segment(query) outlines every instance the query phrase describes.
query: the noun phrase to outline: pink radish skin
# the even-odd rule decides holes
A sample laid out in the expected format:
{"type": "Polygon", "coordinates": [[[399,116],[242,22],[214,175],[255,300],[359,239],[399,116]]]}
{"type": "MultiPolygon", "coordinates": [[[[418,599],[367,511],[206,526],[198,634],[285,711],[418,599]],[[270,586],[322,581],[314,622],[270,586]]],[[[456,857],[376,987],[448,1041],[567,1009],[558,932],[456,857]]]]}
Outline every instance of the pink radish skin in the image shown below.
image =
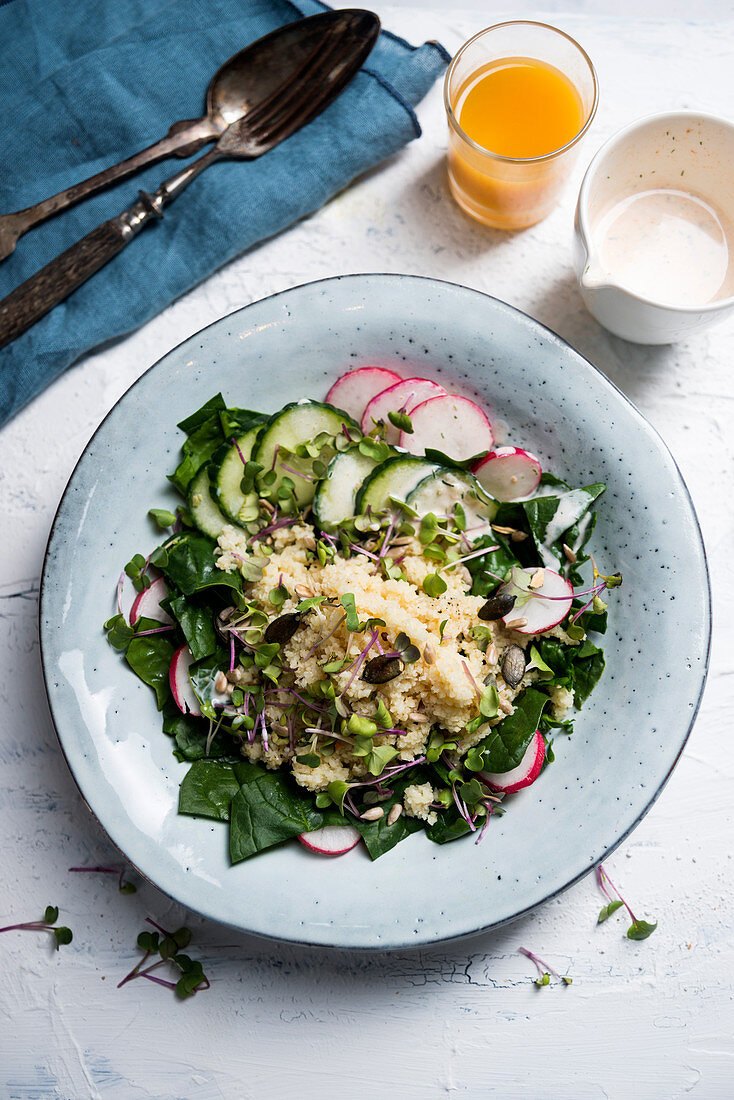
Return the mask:
{"type": "Polygon", "coordinates": [[[159,577],[153,581],[149,587],[138,594],[132,605],[129,616],[130,625],[134,625],[142,617],[158,621],[162,624],[173,625],[174,621],[168,613],[160,607],[161,601],[167,598],[168,591],[163,578],[159,577]]]}
{"type": "Polygon", "coordinates": [[[360,840],[360,835],[356,828],[346,825],[326,826],[320,829],[307,832],[299,835],[298,839],[308,850],[319,854],[333,856],[342,855],[354,848],[360,840]]]}
{"type": "Polygon", "coordinates": [[[512,447],[501,447],[492,451],[474,465],[473,472],[482,485],[493,498],[503,502],[514,501],[530,496],[537,488],[540,482],[542,471],[540,462],[536,456],[524,449],[512,447]]]}
{"type": "Polygon", "coordinates": [[[541,732],[537,730],[531,739],[520,763],[517,767],[504,773],[494,773],[478,772],[479,779],[495,791],[509,794],[514,793],[532,784],[540,773],[545,757],[545,743],[541,732]]]}
{"type": "MultiPolygon", "coordinates": [[[[532,594],[527,602],[507,613],[503,618],[505,625],[524,619],[528,621],[524,624],[513,627],[519,633],[529,635],[542,633],[557,625],[564,619],[571,607],[573,596],[573,587],[568,581],[555,571],[545,568],[543,572],[544,577],[542,585],[536,589],[531,589],[532,594]]],[[[531,579],[537,570],[526,568],[525,572],[531,579]]],[[[506,590],[502,585],[497,591],[501,593],[506,590]]]]}
{"type": "Polygon", "coordinates": [[[388,369],[376,367],[364,367],[342,374],[328,392],[325,401],[346,412],[359,423],[364,415],[367,405],[376,395],[402,381],[401,376],[388,369]]]}
{"type": "Polygon", "coordinates": [[[410,378],[400,382],[377,394],[366,407],[361,424],[362,431],[368,433],[374,426],[374,421],[384,421],[386,426],[385,440],[389,443],[394,444],[398,443],[400,432],[388,421],[388,413],[402,411],[410,414],[421,403],[432,397],[444,396],[446,392],[442,386],[430,380],[421,378],[410,378]]]}
{"type": "Polygon", "coordinates": [[[423,455],[426,448],[433,448],[441,451],[457,461],[462,461],[491,448],[493,444],[493,436],[490,422],[483,410],[469,399],[450,395],[429,397],[410,412],[413,433],[400,432],[399,444],[414,454],[423,455]]]}
{"type": "Polygon", "coordinates": [[[171,661],[169,672],[169,682],[175,702],[181,712],[196,717],[201,716],[201,710],[190,680],[189,671],[193,658],[188,645],[184,644],[175,652],[171,661]]]}

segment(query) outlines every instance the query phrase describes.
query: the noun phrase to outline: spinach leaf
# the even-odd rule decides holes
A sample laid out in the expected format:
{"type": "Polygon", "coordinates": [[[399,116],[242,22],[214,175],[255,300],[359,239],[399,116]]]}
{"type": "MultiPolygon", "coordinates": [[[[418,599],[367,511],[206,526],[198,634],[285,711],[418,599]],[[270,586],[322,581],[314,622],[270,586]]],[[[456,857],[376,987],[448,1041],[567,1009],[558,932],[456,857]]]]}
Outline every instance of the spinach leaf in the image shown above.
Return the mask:
{"type": "Polygon", "coordinates": [[[227,822],[230,817],[230,805],[240,786],[235,775],[233,765],[217,761],[200,760],[194,763],[184,777],[180,787],[178,808],[180,813],[201,816],[227,822]]]}
{"type": "Polygon", "coordinates": [[[134,637],[127,648],[126,659],[130,666],[139,678],[155,690],[158,708],[160,711],[170,697],[169,670],[175,647],[164,637],[157,634],[152,636],[134,637]]]}
{"type": "Polygon", "coordinates": [[[181,714],[177,707],[169,705],[164,710],[163,731],[174,738],[176,746],[174,754],[179,760],[215,759],[231,755],[234,751],[233,742],[221,732],[217,733],[211,743],[208,755],[205,750],[208,737],[207,724],[200,719],[181,714]]]}
{"type": "Polygon", "coordinates": [[[563,542],[574,541],[570,533],[573,529],[578,537],[578,525],[596,499],[605,491],[605,484],[595,483],[588,486],[551,496],[544,496],[532,498],[522,503],[530,530],[541,558],[547,564],[546,558],[550,552],[565,567],[566,559],[562,547],[563,542]]]}
{"type": "Polygon", "coordinates": [[[155,556],[155,564],[181,593],[187,595],[216,586],[229,587],[241,593],[242,587],[242,577],[238,574],[231,574],[217,568],[214,551],[215,543],[206,536],[193,531],[180,534],[167,542],[155,556]]]}
{"type": "Polygon", "coordinates": [[[579,709],[589,696],[601,677],[605,667],[605,661],[603,651],[586,640],[578,649],[586,649],[583,653],[577,653],[573,666],[574,704],[579,709]]]}
{"type": "Polygon", "coordinates": [[[314,807],[311,795],[297,791],[282,773],[267,772],[243,784],[232,798],[230,824],[230,859],[235,863],[250,857],[258,852],[304,832],[321,827],[324,818],[314,807]]]}
{"type": "Polygon", "coordinates": [[[471,831],[468,824],[455,807],[451,807],[438,814],[438,819],[433,825],[426,827],[426,836],[435,843],[442,844],[447,843],[467,834],[471,831]]]}
{"type": "Polygon", "coordinates": [[[206,401],[202,407],[180,422],[176,425],[189,436],[205,422],[211,419],[213,415],[227,408],[221,392],[206,401]]]}
{"type": "Polygon", "coordinates": [[[200,660],[214,653],[218,646],[217,637],[214,629],[212,611],[204,606],[193,603],[183,595],[169,601],[170,610],[178,622],[190,647],[194,660],[200,660]]]}
{"type": "Polygon", "coordinates": [[[478,746],[482,754],[483,770],[495,773],[501,773],[511,770],[519,765],[530,741],[539,726],[542,713],[549,701],[547,696],[529,687],[514,701],[515,711],[494,727],[478,746]]]}
{"type": "Polygon", "coordinates": [[[402,800],[406,786],[419,781],[414,774],[397,780],[391,784],[392,796],[379,804],[384,809],[384,816],[377,821],[371,822],[350,819],[347,823],[354,825],[360,832],[372,861],[390,850],[408,836],[422,829],[424,824],[420,819],[409,817],[403,812],[391,826],[386,823],[391,807],[402,800]]]}
{"type": "Polygon", "coordinates": [[[223,434],[228,441],[233,436],[243,434],[258,423],[264,423],[267,418],[261,414],[250,410],[235,408],[227,408],[220,412],[220,421],[223,434]]]}

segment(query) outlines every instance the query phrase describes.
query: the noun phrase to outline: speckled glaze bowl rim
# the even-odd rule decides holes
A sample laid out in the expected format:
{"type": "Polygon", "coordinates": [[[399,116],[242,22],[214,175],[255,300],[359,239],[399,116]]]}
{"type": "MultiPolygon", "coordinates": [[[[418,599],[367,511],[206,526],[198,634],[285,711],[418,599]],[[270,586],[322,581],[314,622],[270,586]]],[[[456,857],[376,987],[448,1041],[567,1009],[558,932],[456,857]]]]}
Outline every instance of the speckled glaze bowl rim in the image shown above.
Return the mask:
{"type": "Polygon", "coordinates": [[[666,455],[690,510],[694,530],[700,545],[706,592],[705,627],[706,642],[697,694],[688,724],[672,763],[643,807],[628,827],[605,848],[595,865],[602,862],[619,847],[634,830],[656,802],[674,770],[687,743],[699,712],[709,669],[712,628],[711,585],[706,550],[697,514],[688,488],[670,450],[660,434],[631,401],[601,370],[554,331],[516,307],[484,292],[451,281],[425,276],[378,272],[360,273],[333,276],[296,285],[257,300],[215,320],[174,346],[135,380],[108,411],[87,442],[69,477],[53,519],[44,556],[39,595],[39,640],[44,683],[53,725],[62,753],[82,798],[90,813],[130,866],[146,880],[177,903],[205,918],[262,939],[324,949],[372,952],[420,949],[433,944],[462,941],[497,929],[526,915],[563,893],[586,877],[593,868],[588,863],[561,885],[551,890],[536,901],[507,916],[455,934],[435,935],[418,940],[374,944],[328,943],[280,934],[272,935],[246,928],[219,916],[200,903],[195,904],[164,889],[132,861],[122,847],[112,839],[87,799],[67,754],[60,734],[44,643],[43,612],[50,580],[48,573],[49,558],[56,528],[77,470],[85,460],[89,448],[109,418],[135,387],[174,352],[228,318],[242,313],[254,306],[304,290],[354,279],[383,279],[401,282],[414,280],[488,299],[501,309],[518,316],[523,324],[541,334],[547,334],[560,344],[578,360],[579,365],[594,372],[609,389],[620,398],[644,430],[656,438],[666,455]]]}

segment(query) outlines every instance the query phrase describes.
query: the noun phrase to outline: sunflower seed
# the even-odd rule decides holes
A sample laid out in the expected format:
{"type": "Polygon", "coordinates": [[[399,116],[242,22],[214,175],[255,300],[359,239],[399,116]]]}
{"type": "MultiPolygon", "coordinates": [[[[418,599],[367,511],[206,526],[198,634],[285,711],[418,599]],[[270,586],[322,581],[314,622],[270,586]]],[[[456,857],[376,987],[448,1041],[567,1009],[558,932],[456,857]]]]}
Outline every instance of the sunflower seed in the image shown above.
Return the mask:
{"type": "Polygon", "coordinates": [[[501,696],[500,695],[498,705],[500,711],[507,715],[512,713],[514,708],[510,702],[501,696]]]}
{"type": "Polygon", "coordinates": [[[421,723],[426,723],[430,721],[430,717],[420,712],[416,711],[409,714],[409,719],[416,722],[421,723]]]}
{"type": "Polygon", "coordinates": [[[214,682],[215,690],[220,693],[224,693],[228,688],[230,686],[228,682],[227,677],[223,671],[219,671],[216,676],[214,682]]]}
{"type": "Polygon", "coordinates": [[[526,626],[528,622],[527,618],[522,617],[520,618],[511,620],[505,624],[506,628],[511,630],[526,626]]]}
{"type": "Polygon", "coordinates": [[[403,808],[400,803],[396,803],[389,811],[387,819],[387,825],[390,826],[394,824],[403,812],[403,808]]]}
{"type": "Polygon", "coordinates": [[[577,560],[577,555],[567,544],[563,543],[562,547],[565,556],[567,560],[570,564],[575,564],[577,560]]]}
{"type": "Polygon", "coordinates": [[[486,657],[487,661],[491,664],[496,664],[498,660],[498,652],[497,647],[493,642],[488,648],[486,652],[486,657]]]}
{"type": "Polygon", "coordinates": [[[520,542],[525,541],[528,537],[528,533],[520,531],[514,531],[510,537],[512,542],[520,542]]]}
{"type": "Polygon", "coordinates": [[[376,821],[381,819],[384,815],[384,808],[376,806],[363,812],[360,816],[362,820],[369,821],[376,821]]]}
{"type": "Polygon", "coordinates": [[[429,665],[433,665],[436,660],[436,654],[435,650],[431,644],[428,642],[424,648],[423,655],[424,662],[429,665]]]}
{"type": "Polygon", "coordinates": [[[529,587],[532,589],[538,589],[544,584],[544,569],[538,568],[529,582],[529,587]]]}
{"type": "Polygon", "coordinates": [[[294,586],[294,592],[300,599],[304,599],[314,597],[314,592],[310,588],[304,585],[298,584],[294,586]]]}
{"type": "Polygon", "coordinates": [[[503,678],[510,688],[514,688],[518,686],[522,680],[525,673],[526,663],[524,651],[517,645],[513,644],[507,648],[503,656],[501,669],[503,678]]]}
{"type": "Polygon", "coordinates": [[[492,524],[492,529],[496,532],[500,534],[512,535],[517,532],[515,528],[497,525],[492,524]]]}

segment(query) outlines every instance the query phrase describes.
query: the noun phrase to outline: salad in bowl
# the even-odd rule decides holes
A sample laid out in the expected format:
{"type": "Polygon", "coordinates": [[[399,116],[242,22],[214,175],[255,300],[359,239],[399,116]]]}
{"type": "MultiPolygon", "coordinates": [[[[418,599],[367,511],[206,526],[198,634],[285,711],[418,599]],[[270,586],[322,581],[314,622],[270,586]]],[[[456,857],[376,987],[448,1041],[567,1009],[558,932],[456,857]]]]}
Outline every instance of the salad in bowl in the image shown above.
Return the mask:
{"type": "Polygon", "coordinates": [[[573,710],[583,705],[605,669],[598,638],[606,629],[605,591],[622,583],[619,574],[602,575],[588,549],[604,484],[570,487],[522,446],[501,445],[485,410],[427,378],[406,378],[380,367],[360,367],[341,376],[322,400],[303,398],[269,415],[230,405],[218,394],[178,425],[185,434],[181,461],[169,478],[184,498],[176,512],[152,507],[151,515],[167,534],[157,549],[133,556],[118,581],[117,613],[104,624],[109,640],[154,693],[175,756],[191,764],[180,786],[179,812],[229,823],[229,854],[233,864],[295,837],[315,853],[342,854],[363,842],[373,860],[419,829],[438,844],[471,835],[478,843],[495,818],[554,761],[553,739],[573,732],[573,710]],[[124,605],[130,584],[138,591],[129,609],[124,605]]]}

